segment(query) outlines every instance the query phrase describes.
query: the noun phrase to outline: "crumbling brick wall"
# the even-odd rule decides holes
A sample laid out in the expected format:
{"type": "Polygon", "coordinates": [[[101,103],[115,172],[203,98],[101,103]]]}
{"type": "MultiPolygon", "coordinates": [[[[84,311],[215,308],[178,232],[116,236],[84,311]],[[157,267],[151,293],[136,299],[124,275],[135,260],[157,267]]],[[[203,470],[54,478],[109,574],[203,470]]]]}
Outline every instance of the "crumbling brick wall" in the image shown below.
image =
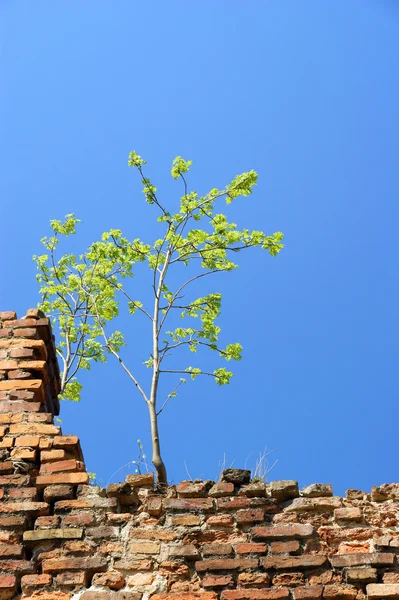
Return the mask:
{"type": "Polygon", "coordinates": [[[370,494],[349,489],[345,498],[334,496],[330,484],[315,484],[299,491],[296,481],[251,482],[249,471],[231,469],[225,471],[221,482],[201,481],[183,482],[161,494],[154,491],[153,475],[129,475],[125,482],[111,485],[106,490],[90,485],[78,439],[72,435],[64,435],[52,419],[58,412],[59,373],[49,321],[33,308],[19,321],[12,312],[0,314],[0,600],[22,598],[29,600],[219,600],[255,600],[366,599],[399,598],[399,483],[375,487],[370,494]]]}

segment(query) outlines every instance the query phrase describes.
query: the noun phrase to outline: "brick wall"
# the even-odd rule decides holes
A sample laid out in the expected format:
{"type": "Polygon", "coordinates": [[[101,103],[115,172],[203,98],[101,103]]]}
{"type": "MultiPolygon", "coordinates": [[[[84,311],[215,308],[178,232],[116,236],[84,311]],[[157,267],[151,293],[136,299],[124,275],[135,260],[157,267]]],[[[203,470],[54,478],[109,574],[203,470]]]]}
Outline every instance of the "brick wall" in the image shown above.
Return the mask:
{"type": "Polygon", "coordinates": [[[251,482],[249,471],[230,469],[225,471],[221,482],[203,481],[183,482],[161,495],[155,491],[152,475],[129,475],[125,482],[110,485],[107,490],[89,485],[78,437],[64,434],[52,419],[58,412],[59,373],[49,321],[38,311],[31,309],[23,319],[17,320],[15,313],[0,313],[0,600],[23,598],[27,600],[190,600],[345,599],[349,600],[399,598],[399,483],[372,488],[371,494],[349,489],[345,498],[334,496],[330,484],[315,484],[299,491],[296,481],[251,482]]]}

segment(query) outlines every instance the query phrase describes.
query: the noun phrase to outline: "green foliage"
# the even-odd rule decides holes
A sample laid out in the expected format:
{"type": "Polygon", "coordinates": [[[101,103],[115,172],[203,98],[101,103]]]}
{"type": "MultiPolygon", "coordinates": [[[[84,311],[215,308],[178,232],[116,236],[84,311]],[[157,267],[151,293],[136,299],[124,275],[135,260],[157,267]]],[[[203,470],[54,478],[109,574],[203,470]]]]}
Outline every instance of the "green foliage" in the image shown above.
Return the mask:
{"type": "MultiPolygon", "coordinates": [[[[200,376],[212,377],[218,385],[228,384],[233,374],[222,366],[208,373],[199,367],[185,366],[177,349],[182,348],[195,354],[206,349],[216,352],[219,358],[228,361],[241,360],[242,346],[236,342],[222,347],[219,343],[221,331],[217,321],[221,313],[221,294],[216,292],[190,299],[185,296],[192,283],[212,274],[230,272],[237,268],[236,256],[242,251],[255,246],[275,257],[283,247],[283,235],[280,231],[267,236],[263,231],[240,228],[215,207],[223,198],[228,206],[236,198],[249,196],[257,182],[257,173],[251,171],[238,175],[223,189],[214,188],[203,195],[188,189],[186,177],[193,162],[178,156],[172,163],[171,174],[174,180],[181,180],[183,191],[178,207],[166,207],[158,200],[156,187],[144,173],[145,160],[135,152],[129,152],[128,165],[139,171],[146,201],[157,209],[160,232],[153,243],[147,244],[138,239],[129,240],[119,229],[109,229],[80,255],[70,254],[56,256],[61,239],[75,234],[79,221],[74,214],[68,214],[63,221],[51,220],[52,235],[41,240],[46,253],[34,257],[41,297],[40,308],[50,314],[59,331],[57,351],[63,363],[61,398],[77,401],[81,398],[80,369],[90,369],[93,362],[106,362],[110,353],[116,357],[147,403],[159,406],[157,383],[160,376],[186,374],[193,380],[200,376]],[[110,329],[120,310],[122,300],[126,303],[128,315],[140,314],[150,320],[153,333],[151,355],[143,362],[152,372],[151,390],[145,390],[120,354],[126,344],[122,332],[110,329]],[[153,301],[150,307],[130,294],[130,282],[139,263],[146,265],[151,272],[149,288],[153,290],[153,301]],[[174,326],[165,331],[166,323],[176,325],[176,316],[181,318],[183,326],[174,326]],[[186,277],[181,277],[185,267],[190,267],[186,277]],[[175,361],[169,369],[168,361],[175,361]]],[[[170,399],[176,396],[177,390],[186,380],[181,376],[157,412],[158,416],[170,399]]]]}

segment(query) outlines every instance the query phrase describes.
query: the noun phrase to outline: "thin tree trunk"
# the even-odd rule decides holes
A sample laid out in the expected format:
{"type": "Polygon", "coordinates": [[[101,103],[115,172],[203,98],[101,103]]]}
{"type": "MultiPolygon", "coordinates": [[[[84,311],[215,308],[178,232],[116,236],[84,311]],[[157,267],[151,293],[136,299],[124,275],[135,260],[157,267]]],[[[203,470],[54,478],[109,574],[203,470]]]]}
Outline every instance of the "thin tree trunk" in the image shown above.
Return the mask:
{"type": "Polygon", "coordinates": [[[148,405],[150,415],[152,450],[152,462],[156,470],[156,482],[157,488],[161,489],[161,490],[167,487],[167,474],[165,466],[161,456],[160,442],[158,428],[158,416],[156,412],[156,409],[153,403],[149,402],[148,405]]]}

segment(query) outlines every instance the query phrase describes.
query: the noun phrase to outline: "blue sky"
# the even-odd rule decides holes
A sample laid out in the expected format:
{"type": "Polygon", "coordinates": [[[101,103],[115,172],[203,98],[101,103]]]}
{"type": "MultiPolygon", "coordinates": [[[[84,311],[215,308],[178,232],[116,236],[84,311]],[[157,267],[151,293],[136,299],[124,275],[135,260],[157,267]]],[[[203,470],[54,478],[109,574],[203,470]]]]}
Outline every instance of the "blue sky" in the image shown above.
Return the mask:
{"type": "MultiPolygon", "coordinates": [[[[215,479],[224,456],[228,465],[251,466],[265,447],[272,450],[270,479],[297,479],[301,485],[331,481],[337,494],[350,487],[368,490],[374,485],[397,480],[398,358],[398,224],[399,122],[399,7],[390,0],[283,1],[146,2],[86,0],[82,3],[21,0],[3,0],[0,9],[0,138],[1,182],[0,290],[1,310],[15,309],[21,315],[38,301],[32,254],[40,252],[39,239],[48,233],[48,221],[74,211],[82,220],[78,235],[64,251],[81,251],[109,227],[122,228],[128,236],[150,241],[158,237],[151,207],[145,204],[136,174],[127,168],[128,151],[134,149],[147,159],[150,173],[167,203],[179,197],[180,190],[168,175],[171,161],[178,154],[195,161],[189,183],[201,192],[225,184],[238,173],[254,168],[260,175],[255,195],[232,206],[229,216],[244,227],[284,231],[286,248],[275,260],[259,252],[241,254],[239,271],[215,281],[212,289],[223,293],[222,327],[227,341],[240,341],[244,347],[243,361],[235,366],[232,384],[219,389],[208,381],[192,383],[161,415],[162,448],[172,483],[190,476],[215,479]]],[[[116,470],[136,458],[138,437],[150,455],[146,408],[118,366],[112,362],[84,376],[83,402],[62,404],[63,431],[80,435],[87,464],[104,486],[116,470]]],[[[130,343],[124,355],[135,365],[145,358],[148,341],[143,323],[121,318],[130,343]]],[[[121,480],[131,468],[124,468],[112,479],[121,480]]]]}

